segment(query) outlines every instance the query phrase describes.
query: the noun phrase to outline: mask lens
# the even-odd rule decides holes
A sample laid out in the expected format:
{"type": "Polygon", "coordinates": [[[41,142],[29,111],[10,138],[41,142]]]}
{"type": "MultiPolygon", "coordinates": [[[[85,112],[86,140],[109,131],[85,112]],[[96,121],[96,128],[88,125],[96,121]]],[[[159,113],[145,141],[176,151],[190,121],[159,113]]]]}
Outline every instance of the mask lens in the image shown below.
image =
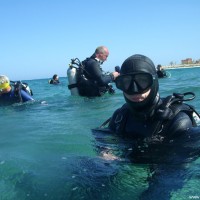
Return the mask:
{"type": "Polygon", "coordinates": [[[151,74],[145,73],[137,73],[139,74],[122,75],[116,78],[116,87],[121,90],[125,92],[126,93],[131,94],[138,93],[142,93],[146,90],[152,86],[153,82],[153,76],[151,74]]]}
{"type": "Polygon", "coordinates": [[[153,83],[153,79],[152,75],[147,73],[142,73],[144,74],[140,73],[142,74],[135,74],[134,76],[134,80],[137,85],[141,91],[147,90],[146,89],[151,87],[153,83]]]}
{"type": "Polygon", "coordinates": [[[131,84],[132,80],[132,76],[128,75],[124,75],[126,76],[121,76],[117,77],[116,82],[115,80],[116,86],[117,88],[123,91],[127,91],[129,88],[131,84]]]}

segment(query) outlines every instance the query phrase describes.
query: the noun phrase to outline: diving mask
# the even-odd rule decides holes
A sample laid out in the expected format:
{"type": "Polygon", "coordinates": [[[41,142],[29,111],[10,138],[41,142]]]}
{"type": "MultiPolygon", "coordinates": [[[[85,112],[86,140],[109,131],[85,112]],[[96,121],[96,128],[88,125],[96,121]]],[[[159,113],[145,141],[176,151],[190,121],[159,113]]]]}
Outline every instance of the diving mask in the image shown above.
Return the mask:
{"type": "Polygon", "coordinates": [[[155,78],[152,74],[143,72],[141,73],[137,73],[121,75],[117,77],[115,81],[116,85],[117,88],[130,95],[134,94],[143,93],[152,86],[155,78]]]}

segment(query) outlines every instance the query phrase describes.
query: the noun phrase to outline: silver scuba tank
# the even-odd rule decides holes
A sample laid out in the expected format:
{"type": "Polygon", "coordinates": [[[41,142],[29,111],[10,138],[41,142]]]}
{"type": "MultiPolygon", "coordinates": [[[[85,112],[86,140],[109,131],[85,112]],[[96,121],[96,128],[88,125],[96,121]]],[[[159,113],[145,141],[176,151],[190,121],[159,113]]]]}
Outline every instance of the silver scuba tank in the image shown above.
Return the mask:
{"type": "Polygon", "coordinates": [[[68,87],[71,93],[71,95],[79,95],[78,89],[79,88],[75,87],[70,88],[70,85],[78,83],[77,82],[77,69],[74,67],[69,66],[68,70],[67,71],[68,83],[69,83],[68,87]]]}

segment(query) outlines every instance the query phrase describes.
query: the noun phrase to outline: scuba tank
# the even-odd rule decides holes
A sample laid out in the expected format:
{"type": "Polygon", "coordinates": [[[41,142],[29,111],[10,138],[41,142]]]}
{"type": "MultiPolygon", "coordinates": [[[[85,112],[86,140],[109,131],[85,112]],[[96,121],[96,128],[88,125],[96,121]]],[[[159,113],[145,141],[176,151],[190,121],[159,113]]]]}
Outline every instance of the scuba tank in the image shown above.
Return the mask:
{"type": "Polygon", "coordinates": [[[75,62],[76,59],[72,59],[70,65],[69,63],[69,67],[67,71],[68,83],[69,83],[68,87],[69,91],[70,89],[71,95],[79,95],[79,92],[77,86],[77,67],[73,66],[73,64],[77,64],[75,62]]]}
{"type": "Polygon", "coordinates": [[[20,89],[22,89],[23,90],[31,96],[33,96],[33,94],[32,90],[27,83],[19,81],[9,81],[13,84],[11,84],[15,89],[16,91],[20,89]]]}
{"type": "Polygon", "coordinates": [[[22,82],[21,85],[22,83],[22,89],[27,92],[30,96],[33,96],[33,93],[31,89],[27,83],[22,82]]]}

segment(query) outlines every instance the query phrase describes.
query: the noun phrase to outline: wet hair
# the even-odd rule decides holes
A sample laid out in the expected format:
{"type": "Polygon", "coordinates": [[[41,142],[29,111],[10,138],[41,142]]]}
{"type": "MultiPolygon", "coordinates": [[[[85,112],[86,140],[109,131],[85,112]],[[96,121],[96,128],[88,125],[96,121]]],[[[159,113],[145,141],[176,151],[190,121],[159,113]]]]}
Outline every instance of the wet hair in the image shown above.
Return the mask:
{"type": "Polygon", "coordinates": [[[162,67],[159,63],[157,66],[157,70],[161,70],[162,67]]]}
{"type": "Polygon", "coordinates": [[[55,74],[53,76],[53,80],[55,80],[55,78],[59,75],[55,74]]]}

